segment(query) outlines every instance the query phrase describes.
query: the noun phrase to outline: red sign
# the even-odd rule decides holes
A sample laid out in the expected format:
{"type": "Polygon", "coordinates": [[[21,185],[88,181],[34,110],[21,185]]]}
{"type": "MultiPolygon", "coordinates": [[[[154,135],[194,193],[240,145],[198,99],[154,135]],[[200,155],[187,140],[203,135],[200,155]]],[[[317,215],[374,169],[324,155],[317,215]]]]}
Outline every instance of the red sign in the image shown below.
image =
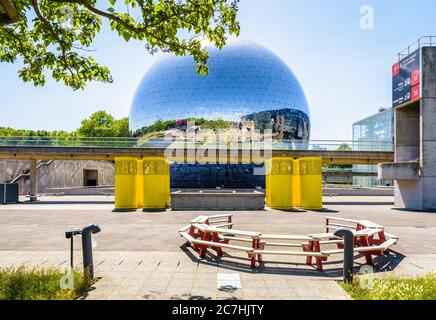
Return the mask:
{"type": "Polygon", "coordinates": [[[417,85],[413,87],[412,86],[411,93],[411,99],[412,101],[417,100],[420,98],[420,86],[419,84],[417,85]]]}
{"type": "Polygon", "coordinates": [[[397,63],[392,66],[392,75],[395,76],[399,75],[400,71],[400,62],[397,63]]]}
{"type": "Polygon", "coordinates": [[[411,85],[414,86],[420,83],[420,70],[416,70],[416,71],[412,73],[411,78],[411,85]]]}
{"type": "Polygon", "coordinates": [[[421,76],[420,71],[420,49],[417,49],[392,66],[392,90],[393,88],[392,99],[394,108],[405,104],[411,101],[415,101],[419,99],[421,94],[420,81],[421,76]]]}

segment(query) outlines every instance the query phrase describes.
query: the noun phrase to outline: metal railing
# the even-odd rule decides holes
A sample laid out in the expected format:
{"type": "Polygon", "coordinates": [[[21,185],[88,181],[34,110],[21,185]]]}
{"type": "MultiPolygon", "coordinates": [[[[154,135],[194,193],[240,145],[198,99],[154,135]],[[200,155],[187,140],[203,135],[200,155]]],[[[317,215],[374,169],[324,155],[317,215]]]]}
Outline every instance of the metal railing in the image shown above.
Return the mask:
{"type": "Polygon", "coordinates": [[[325,151],[394,151],[394,146],[392,141],[363,141],[341,140],[312,140],[308,141],[292,140],[278,140],[270,142],[264,141],[252,141],[248,140],[236,141],[191,140],[184,138],[175,138],[171,139],[159,138],[151,138],[149,139],[125,137],[127,138],[100,138],[78,137],[65,137],[32,136],[28,137],[0,137],[0,147],[66,147],[101,148],[153,148],[164,149],[170,147],[178,147],[189,148],[195,145],[195,147],[222,149],[232,147],[246,148],[261,149],[270,148],[274,150],[302,150],[325,151]]]}
{"type": "Polygon", "coordinates": [[[420,48],[426,46],[436,46],[436,36],[423,36],[402,50],[398,53],[398,59],[399,61],[410,54],[411,53],[420,48]]]}

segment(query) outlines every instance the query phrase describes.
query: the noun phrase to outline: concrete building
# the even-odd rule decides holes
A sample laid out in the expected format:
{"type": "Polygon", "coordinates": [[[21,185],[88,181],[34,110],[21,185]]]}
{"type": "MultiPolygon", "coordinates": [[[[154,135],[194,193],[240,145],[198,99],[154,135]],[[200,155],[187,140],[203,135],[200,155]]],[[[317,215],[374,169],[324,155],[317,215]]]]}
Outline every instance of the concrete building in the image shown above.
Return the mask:
{"type": "MultiPolygon", "coordinates": [[[[354,150],[383,150],[390,151],[391,149],[394,138],[394,116],[392,108],[380,108],[379,112],[354,123],[352,131],[353,132],[354,150]]],[[[377,174],[377,165],[353,165],[353,172],[360,173],[367,173],[373,175],[363,176],[353,176],[353,185],[369,188],[383,186],[393,186],[393,180],[378,179],[377,174]]]]}
{"type": "MultiPolygon", "coordinates": [[[[92,187],[113,186],[114,182],[114,170],[112,161],[63,160],[61,161],[51,160],[42,160],[34,162],[37,179],[36,182],[38,193],[68,193],[68,189],[78,189],[86,187],[92,187]]],[[[31,186],[30,176],[32,168],[32,161],[22,160],[0,160],[0,183],[9,182],[19,183],[19,194],[26,195],[30,194],[31,186]]]]}
{"type": "Polygon", "coordinates": [[[379,177],[383,179],[395,179],[395,205],[402,208],[417,210],[436,210],[436,48],[428,43],[435,43],[436,38],[430,39],[422,38],[417,43],[417,51],[411,52],[409,47],[406,53],[393,67],[395,119],[395,163],[379,164],[379,177]]]}

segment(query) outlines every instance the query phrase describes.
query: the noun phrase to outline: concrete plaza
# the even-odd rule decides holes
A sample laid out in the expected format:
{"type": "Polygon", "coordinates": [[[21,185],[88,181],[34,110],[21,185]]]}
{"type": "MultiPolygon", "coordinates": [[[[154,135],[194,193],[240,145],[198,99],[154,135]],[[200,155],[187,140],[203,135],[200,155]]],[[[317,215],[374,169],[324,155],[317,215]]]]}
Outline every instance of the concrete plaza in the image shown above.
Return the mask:
{"type": "MultiPolygon", "coordinates": [[[[199,260],[196,252],[186,246],[176,231],[196,216],[218,214],[212,211],[204,212],[165,211],[161,212],[113,212],[113,196],[84,197],[42,197],[39,202],[0,206],[0,268],[25,265],[30,266],[67,268],[69,261],[69,242],[65,237],[65,231],[92,223],[98,224],[103,231],[95,236],[98,245],[95,249],[95,274],[99,280],[85,298],[90,299],[349,299],[347,295],[336,282],[341,276],[341,257],[330,259],[322,273],[304,264],[304,259],[299,257],[267,256],[265,264],[255,269],[250,269],[246,254],[230,251],[220,259],[211,253],[205,260],[199,260]],[[216,280],[225,277],[237,279],[238,285],[218,288],[216,280]]],[[[387,231],[401,237],[392,256],[377,258],[375,270],[384,274],[398,274],[411,276],[436,270],[436,249],[431,242],[436,232],[436,213],[426,212],[416,212],[394,209],[392,197],[337,197],[324,197],[324,211],[281,211],[273,210],[233,212],[235,228],[239,229],[275,233],[302,234],[323,232],[324,216],[333,216],[371,220],[385,226],[387,231]]],[[[80,240],[75,241],[75,263],[79,268],[81,261],[80,240]]],[[[364,259],[358,258],[355,264],[357,270],[364,263],[364,259]]]]}

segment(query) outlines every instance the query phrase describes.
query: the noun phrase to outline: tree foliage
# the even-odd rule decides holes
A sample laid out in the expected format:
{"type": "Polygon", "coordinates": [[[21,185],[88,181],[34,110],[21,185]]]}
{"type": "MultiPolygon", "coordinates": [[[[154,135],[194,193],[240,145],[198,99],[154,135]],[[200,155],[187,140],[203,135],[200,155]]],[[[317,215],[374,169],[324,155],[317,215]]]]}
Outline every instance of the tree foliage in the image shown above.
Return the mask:
{"type": "Polygon", "coordinates": [[[104,111],[97,111],[88,118],[82,121],[80,126],[77,130],[77,135],[85,137],[127,137],[130,135],[128,125],[128,118],[124,118],[120,120],[115,120],[113,116],[104,111]]]}
{"type": "MultiPolygon", "coordinates": [[[[163,133],[163,132],[171,129],[178,128],[177,120],[169,120],[163,121],[158,119],[156,122],[148,126],[142,128],[134,132],[134,136],[143,136],[152,133],[163,133]]],[[[222,129],[227,129],[237,125],[237,123],[229,121],[221,120],[222,119],[216,120],[210,120],[202,118],[190,118],[185,120],[194,124],[201,127],[203,129],[217,130],[222,129]]]]}
{"type": "Polygon", "coordinates": [[[47,136],[56,137],[67,137],[74,136],[74,132],[60,131],[55,131],[37,130],[19,129],[15,129],[8,127],[0,127],[0,137],[9,137],[13,136],[18,137],[49,137],[47,136]]]}
{"type": "MultiPolygon", "coordinates": [[[[336,164],[334,165],[326,164],[322,167],[332,169],[349,169],[353,167],[352,165],[340,165],[336,164]]],[[[352,147],[345,143],[342,143],[342,144],[338,146],[336,150],[339,151],[352,151],[352,147]]]]}
{"type": "Polygon", "coordinates": [[[0,12],[0,61],[13,63],[21,58],[24,65],[19,71],[20,78],[37,86],[45,85],[46,71],[50,71],[53,78],[74,89],[84,88],[89,81],[112,82],[109,69],[99,64],[89,53],[94,38],[100,32],[103,20],[109,21],[111,29],[127,41],[133,39],[143,42],[146,49],[152,54],[158,51],[171,52],[177,55],[191,55],[197,63],[197,72],[204,75],[208,72],[208,54],[201,44],[201,39],[206,39],[219,48],[224,46],[229,35],[239,35],[239,24],[237,20],[238,0],[65,0],[0,0],[0,6],[6,13],[0,12]],[[10,11],[8,16],[8,3],[10,11]]]}
{"type": "Polygon", "coordinates": [[[26,129],[15,129],[7,127],[0,127],[0,137],[8,137],[12,136],[19,137],[127,137],[131,136],[129,130],[127,117],[117,120],[111,115],[103,111],[97,111],[88,118],[82,121],[80,127],[76,130],[71,132],[65,131],[28,130],[26,129]]]}

